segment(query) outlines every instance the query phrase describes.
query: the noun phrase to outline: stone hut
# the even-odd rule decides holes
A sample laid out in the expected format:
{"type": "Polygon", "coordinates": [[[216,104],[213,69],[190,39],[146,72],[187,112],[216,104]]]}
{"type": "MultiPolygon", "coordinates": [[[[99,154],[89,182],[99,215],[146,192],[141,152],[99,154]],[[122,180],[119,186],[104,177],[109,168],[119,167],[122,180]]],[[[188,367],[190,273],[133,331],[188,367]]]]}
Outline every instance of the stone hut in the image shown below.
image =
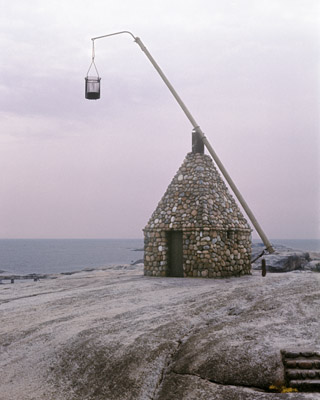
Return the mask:
{"type": "Polygon", "coordinates": [[[144,275],[151,276],[207,277],[213,278],[246,275],[251,273],[251,229],[225,184],[210,157],[199,152],[197,153],[189,153],[173,179],[152,215],[144,230],[144,275]]]}

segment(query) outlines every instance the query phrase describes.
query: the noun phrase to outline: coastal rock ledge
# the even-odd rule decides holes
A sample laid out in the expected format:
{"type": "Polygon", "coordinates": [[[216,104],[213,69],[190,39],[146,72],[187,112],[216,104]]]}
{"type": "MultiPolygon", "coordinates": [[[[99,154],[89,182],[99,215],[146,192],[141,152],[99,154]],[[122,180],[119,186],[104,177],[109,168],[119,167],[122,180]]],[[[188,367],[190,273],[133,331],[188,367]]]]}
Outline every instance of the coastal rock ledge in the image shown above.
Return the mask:
{"type": "Polygon", "coordinates": [[[266,263],[266,270],[271,273],[278,272],[303,271],[307,271],[320,272],[320,253],[316,252],[308,252],[300,250],[288,248],[282,245],[274,245],[275,252],[271,254],[266,254],[261,258],[257,259],[258,255],[260,255],[265,246],[261,243],[252,245],[252,260],[256,260],[251,265],[252,269],[261,270],[261,259],[264,258],[266,263]]]}
{"type": "Polygon", "coordinates": [[[155,278],[143,276],[143,265],[108,268],[33,282],[22,282],[12,285],[6,284],[0,285],[0,343],[1,347],[0,366],[0,400],[174,400],[271,400],[276,399],[305,400],[320,400],[320,393],[274,393],[275,388],[280,392],[286,385],[282,355],[283,350],[320,352],[320,274],[305,271],[268,274],[263,278],[260,271],[253,271],[252,275],[229,279],[155,278]]]}

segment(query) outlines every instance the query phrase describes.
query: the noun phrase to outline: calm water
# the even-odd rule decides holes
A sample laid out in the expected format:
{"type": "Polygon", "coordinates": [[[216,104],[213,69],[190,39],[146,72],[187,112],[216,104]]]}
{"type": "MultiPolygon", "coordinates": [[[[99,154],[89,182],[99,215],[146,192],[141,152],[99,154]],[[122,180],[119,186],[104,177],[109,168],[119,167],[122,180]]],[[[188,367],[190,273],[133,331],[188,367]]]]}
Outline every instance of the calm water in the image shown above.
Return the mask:
{"type": "MultiPolygon", "coordinates": [[[[301,250],[308,251],[320,252],[320,239],[270,239],[270,242],[275,245],[280,244],[278,245],[283,245],[289,248],[301,250]]],[[[262,241],[259,240],[255,240],[254,238],[253,243],[257,243],[262,241]]]]}
{"type": "Polygon", "coordinates": [[[5,273],[24,274],[38,273],[36,274],[51,273],[69,272],[81,270],[85,268],[96,268],[110,265],[125,264],[129,264],[143,258],[143,251],[134,251],[143,248],[143,239],[91,239],[93,240],[81,239],[8,239],[4,240],[0,240],[0,271],[5,271],[5,273]]]}
{"type": "MultiPolygon", "coordinates": [[[[86,239],[44,239],[40,240],[34,239],[7,239],[5,240],[0,240],[0,271],[4,271],[5,274],[19,274],[24,275],[34,273],[40,274],[78,271],[87,268],[96,268],[110,265],[125,264],[129,264],[143,258],[143,239],[94,239],[90,240],[86,239]]],[[[281,239],[270,241],[274,244],[282,244],[288,247],[298,249],[309,251],[320,251],[320,240],[290,240],[281,239]]],[[[260,241],[254,240],[255,243],[260,241]]]]}

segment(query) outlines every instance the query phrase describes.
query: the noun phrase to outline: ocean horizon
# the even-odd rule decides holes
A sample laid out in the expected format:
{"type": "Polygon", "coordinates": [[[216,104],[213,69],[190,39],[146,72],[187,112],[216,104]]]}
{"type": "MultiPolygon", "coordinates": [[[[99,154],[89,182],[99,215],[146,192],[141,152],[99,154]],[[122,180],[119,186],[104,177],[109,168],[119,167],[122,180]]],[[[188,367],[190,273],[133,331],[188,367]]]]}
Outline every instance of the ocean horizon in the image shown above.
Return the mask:
{"type": "Polygon", "coordinates": [[[131,264],[143,258],[143,239],[0,239],[0,274],[19,274],[23,275],[32,274],[53,274],[80,271],[84,269],[97,268],[114,265],[131,264]]]}
{"type": "MultiPolygon", "coordinates": [[[[143,259],[143,250],[144,240],[142,239],[0,239],[0,276],[14,274],[20,275],[37,274],[52,274],[65,273],[116,265],[131,264],[143,259]]],[[[282,245],[294,249],[312,252],[320,252],[320,239],[270,239],[271,243],[275,245],[282,245]]],[[[260,239],[253,239],[253,244],[261,243],[260,239]]]]}
{"type": "MultiPolygon", "coordinates": [[[[307,251],[312,252],[320,252],[320,239],[270,239],[271,244],[278,245],[282,245],[292,249],[307,251]]],[[[255,243],[262,243],[261,239],[253,239],[252,242],[255,243]]]]}

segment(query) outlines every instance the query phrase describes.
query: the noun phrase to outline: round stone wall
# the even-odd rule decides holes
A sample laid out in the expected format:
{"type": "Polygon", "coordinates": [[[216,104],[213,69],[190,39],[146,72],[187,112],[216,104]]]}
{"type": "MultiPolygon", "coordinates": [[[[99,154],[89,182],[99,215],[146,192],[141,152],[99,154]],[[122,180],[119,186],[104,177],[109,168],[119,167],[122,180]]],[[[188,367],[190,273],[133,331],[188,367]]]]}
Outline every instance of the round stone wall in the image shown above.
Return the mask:
{"type": "MultiPolygon", "coordinates": [[[[183,275],[186,277],[203,277],[214,278],[236,276],[250,274],[251,268],[251,233],[247,231],[229,231],[201,230],[183,231],[183,275]]],[[[167,235],[165,231],[160,232],[154,231],[145,231],[144,274],[148,276],[166,276],[170,275],[169,267],[167,235]]]]}
{"type": "Polygon", "coordinates": [[[171,182],[144,230],[145,240],[144,254],[145,275],[152,276],[170,276],[171,261],[169,255],[169,232],[182,231],[182,262],[183,270],[181,274],[186,277],[207,277],[211,278],[231,276],[237,276],[250,273],[251,243],[251,229],[217,170],[211,158],[206,155],[189,153],[171,182]]]}

